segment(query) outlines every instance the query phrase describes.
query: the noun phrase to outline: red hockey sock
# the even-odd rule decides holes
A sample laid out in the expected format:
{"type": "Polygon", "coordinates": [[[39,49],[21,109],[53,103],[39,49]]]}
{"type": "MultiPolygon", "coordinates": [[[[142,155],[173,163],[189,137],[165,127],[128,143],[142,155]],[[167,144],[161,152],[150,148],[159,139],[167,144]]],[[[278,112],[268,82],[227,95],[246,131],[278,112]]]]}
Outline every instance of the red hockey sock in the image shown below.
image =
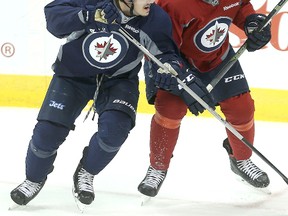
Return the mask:
{"type": "MultiPolygon", "coordinates": [[[[226,100],[220,103],[221,109],[225,116],[228,122],[250,143],[253,144],[254,140],[255,127],[254,122],[254,102],[249,92],[236,96],[226,100]]],[[[231,147],[233,152],[233,156],[238,160],[244,160],[250,158],[252,154],[252,150],[248,147],[240,140],[227,129],[226,129],[229,141],[231,147]]]]}
{"type": "MultiPolygon", "coordinates": [[[[237,160],[245,160],[251,157],[252,153],[252,150],[248,147],[240,140],[234,135],[229,131],[226,129],[230,145],[233,151],[233,155],[236,159],[237,160]]],[[[254,123],[253,125],[249,130],[245,131],[239,131],[239,132],[247,141],[253,145],[254,137],[254,123]]]]}
{"type": "Polygon", "coordinates": [[[167,170],[169,167],[170,161],[178,138],[179,132],[179,128],[181,127],[178,127],[174,129],[169,129],[162,126],[158,124],[155,120],[155,116],[154,115],[151,122],[150,143],[150,160],[151,166],[155,168],[156,169],[163,170],[167,170]]]}

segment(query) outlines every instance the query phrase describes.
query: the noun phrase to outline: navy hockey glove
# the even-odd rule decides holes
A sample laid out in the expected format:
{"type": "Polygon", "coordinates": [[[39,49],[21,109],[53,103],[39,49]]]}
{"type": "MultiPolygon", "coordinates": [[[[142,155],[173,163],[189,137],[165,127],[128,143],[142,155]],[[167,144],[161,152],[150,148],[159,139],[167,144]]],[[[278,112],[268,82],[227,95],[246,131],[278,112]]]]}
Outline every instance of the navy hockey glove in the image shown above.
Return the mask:
{"type": "Polygon", "coordinates": [[[173,63],[173,67],[168,63],[164,63],[164,64],[169,71],[168,71],[165,70],[161,68],[158,69],[156,74],[155,77],[155,84],[156,86],[165,90],[175,89],[178,83],[177,82],[177,81],[170,72],[173,68],[177,73],[177,71],[180,71],[180,68],[174,64],[173,63]]]}
{"type": "Polygon", "coordinates": [[[256,31],[256,30],[259,26],[266,18],[266,16],[262,14],[252,14],[247,17],[245,21],[244,28],[245,33],[248,38],[247,41],[247,50],[250,52],[261,49],[263,47],[270,41],[271,37],[271,25],[270,23],[263,28],[260,32],[256,31]]]}
{"type": "Polygon", "coordinates": [[[113,23],[117,23],[120,24],[121,22],[121,16],[118,10],[113,3],[109,2],[107,3],[105,3],[102,7],[103,18],[106,19],[107,23],[109,24],[113,23]]]}
{"type": "MultiPolygon", "coordinates": [[[[210,94],[207,90],[204,84],[203,84],[201,80],[194,75],[190,69],[186,72],[178,75],[178,78],[182,81],[196,94],[205,102],[207,103],[207,105],[213,109],[215,109],[214,103],[212,98],[210,94]]],[[[183,89],[181,85],[179,84],[175,89],[171,91],[172,93],[181,97],[188,107],[191,113],[198,117],[199,113],[203,113],[205,109],[201,104],[190,95],[187,91],[183,89]]]]}
{"type": "Polygon", "coordinates": [[[109,32],[113,30],[115,30],[115,31],[119,29],[119,27],[118,23],[121,23],[121,16],[119,12],[115,6],[110,2],[104,2],[103,5],[99,5],[100,8],[94,9],[96,8],[91,8],[87,6],[86,10],[82,10],[82,12],[86,22],[88,31],[90,31],[90,29],[94,29],[97,31],[104,31],[109,32]]]}

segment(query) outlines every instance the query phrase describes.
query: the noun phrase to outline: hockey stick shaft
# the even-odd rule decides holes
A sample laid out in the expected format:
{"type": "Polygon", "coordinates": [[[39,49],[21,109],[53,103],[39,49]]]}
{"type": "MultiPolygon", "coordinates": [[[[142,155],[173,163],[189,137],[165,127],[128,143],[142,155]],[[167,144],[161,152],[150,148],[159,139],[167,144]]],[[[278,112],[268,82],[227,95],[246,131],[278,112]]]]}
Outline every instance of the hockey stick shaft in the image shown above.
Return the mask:
{"type": "MultiPolygon", "coordinates": [[[[224,76],[230,69],[244,52],[246,51],[247,47],[247,39],[244,43],[238,50],[235,54],[223,67],[215,78],[208,84],[206,88],[207,88],[208,92],[211,92],[213,89],[224,76]]],[[[273,9],[268,15],[266,18],[260,25],[256,30],[256,31],[260,32],[264,27],[268,25],[271,20],[280,10],[285,4],[288,0],[281,0],[273,9]]]]}
{"type": "Polygon", "coordinates": [[[169,72],[173,75],[174,75],[177,80],[177,81],[186,92],[196,100],[206,109],[218,120],[241,141],[254,152],[274,170],[282,177],[284,181],[288,184],[288,178],[279,170],[264,156],[248,141],[230,124],[226,121],[203,100],[193,91],[181,80],[177,77],[178,73],[173,69],[173,71],[171,71],[160,61],[153,55],[141,44],[134,38],[124,29],[120,26],[119,32],[124,36],[136,46],[155,63],[164,70],[168,71],[169,72]]]}

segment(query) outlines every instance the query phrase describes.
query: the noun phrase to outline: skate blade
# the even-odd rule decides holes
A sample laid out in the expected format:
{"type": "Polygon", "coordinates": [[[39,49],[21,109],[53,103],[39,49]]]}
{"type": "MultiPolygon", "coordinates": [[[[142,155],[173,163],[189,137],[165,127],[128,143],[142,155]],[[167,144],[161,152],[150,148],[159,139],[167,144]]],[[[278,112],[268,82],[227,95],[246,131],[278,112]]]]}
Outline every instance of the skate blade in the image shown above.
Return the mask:
{"type": "Polygon", "coordinates": [[[236,174],[236,178],[239,182],[240,181],[249,187],[254,189],[255,190],[268,195],[270,195],[273,193],[267,188],[269,187],[262,188],[254,187],[254,186],[250,184],[241,177],[237,175],[236,174]]]}
{"type": "Polygon", "coordinates": [[[12,203],[10,207],[8,207],[8,211],[12,211],[18,209],[22,209],[26,208],[26,205],[19,205],[15,203],[12,203]]]}
{"type": "Polygon", "coordinates": [[[142,195],[141,198],[141,206],[143,206],[147,205],[150,201],[152,197],[146,196],[147,195],[142,195]]]}
{"type": "Polygon", "coordinates": [[[267,187],[265,188],[255,188],[256,190],[260,190],[259,191],[264,193],[268,195],[272,195],[272,193],[267,187]]]}
{"type": "Polygon", "coordinates": [[[85,208],[88,206],[84,204],[79,201],[78,198],[77,194],[74,192],[74,186],[72,189],[72,193],[77,207],[80,212],[83,213],[85,209],[85,208]]]}
{"type": "Polygon", "coordinates": [[[87,206],[86,205],[81,203],[77,198],[78,197],[74,197],[75,201],[77,207],[80,212],[80,213],[84,213],[84,209],[85,210],[87,206]]]}

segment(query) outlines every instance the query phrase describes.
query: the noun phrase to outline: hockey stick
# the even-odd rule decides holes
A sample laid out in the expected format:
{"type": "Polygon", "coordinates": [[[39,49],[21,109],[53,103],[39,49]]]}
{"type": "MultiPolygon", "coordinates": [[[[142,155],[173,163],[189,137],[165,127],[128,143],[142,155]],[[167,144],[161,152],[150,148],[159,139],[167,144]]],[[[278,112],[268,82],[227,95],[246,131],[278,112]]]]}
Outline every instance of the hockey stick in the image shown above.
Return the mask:
{"type": "MultiPolygon", "coordinates": [[[[244,43],[238,50],[235,54],[223,67],[215,78],[208,84],[206,88],[210,93],[217,84],[229,70],[244,52],[246,51],[247,47],[247,39],[244,43]]],[[[255,31],[256,31],[260,32],[270,21],[280,10],[285,4],[288,0],[281,0],[274,8],[269,14],[266,18],[255,31]]]]}
{"type": "Polygon", "coordinates": [[[182,81],[177,77],[178,73],[173,69],[169,70],[166,66],[153,55],[141,44],[127,32],[124,28],[120,27],[118,31],[136,46],[155,63],[164,70],[174,75],[177,81],[186,92],[196,100],[206,109],[217,119],[230,131],[241,141],[254,152],[263,160],[274,170],[282,177],[284,181],[288,184],[288,178],[279,170],[264,156],[247,140],[230,124],[226,121],[215,111],[203,100],[182,81]]]}

